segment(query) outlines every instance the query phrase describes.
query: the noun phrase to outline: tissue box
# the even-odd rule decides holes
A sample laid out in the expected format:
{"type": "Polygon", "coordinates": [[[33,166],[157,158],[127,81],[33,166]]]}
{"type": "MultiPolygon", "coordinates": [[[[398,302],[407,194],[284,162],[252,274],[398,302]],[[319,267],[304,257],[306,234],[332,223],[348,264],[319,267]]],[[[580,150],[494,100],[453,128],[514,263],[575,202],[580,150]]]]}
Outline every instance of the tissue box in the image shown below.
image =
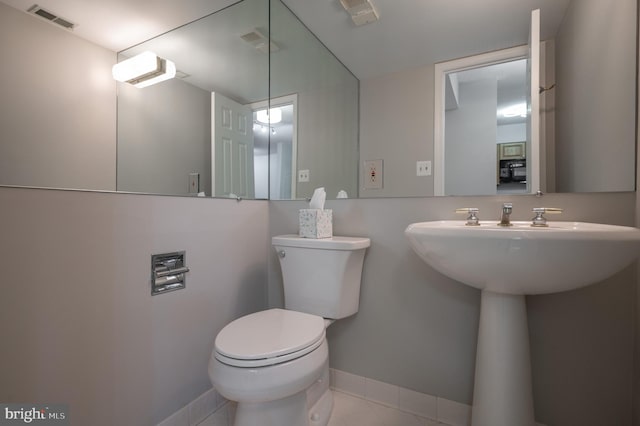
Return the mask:
{"type": "Polygon", "coordinates": [[[314,238],[318,239],[323,238],[332,238],[332,209],[299,209],[299,237],[314,238]]]}

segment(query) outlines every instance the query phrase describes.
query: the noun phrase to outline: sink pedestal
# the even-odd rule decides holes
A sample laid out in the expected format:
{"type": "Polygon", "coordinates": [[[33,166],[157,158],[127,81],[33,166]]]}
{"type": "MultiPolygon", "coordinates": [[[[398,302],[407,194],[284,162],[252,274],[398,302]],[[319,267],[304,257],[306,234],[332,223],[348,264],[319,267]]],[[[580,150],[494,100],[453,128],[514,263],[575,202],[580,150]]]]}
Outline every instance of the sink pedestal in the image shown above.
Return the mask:
{"type": "Polygon", "coordinates": [[[544,227],[531,226],[531,222],[512,221],[510,227],[499,226],[496,222],[480,222],[478,226],[467,226],[465,221],[445,221],[415,223],[408,226],[405,233],[414,251],[428,264],[438,271],[455,280],[482,290],[480,319],[477,349],[472,420],[472,426],[534,426],[534,421],[528,328],[525,295],[546,294],[576,289],[604,280],[634,262],[640,252],[640,229],[614,225],[579,222],[553,222],[544,227]]]}
{"type": "Polygon", "coordinates": [[[527,315],[524,295],[504,294],[483,290],[481,294],[481,305],[476,359],[472,417],[472,426],[535,426],[534,419],[527,315]]]}

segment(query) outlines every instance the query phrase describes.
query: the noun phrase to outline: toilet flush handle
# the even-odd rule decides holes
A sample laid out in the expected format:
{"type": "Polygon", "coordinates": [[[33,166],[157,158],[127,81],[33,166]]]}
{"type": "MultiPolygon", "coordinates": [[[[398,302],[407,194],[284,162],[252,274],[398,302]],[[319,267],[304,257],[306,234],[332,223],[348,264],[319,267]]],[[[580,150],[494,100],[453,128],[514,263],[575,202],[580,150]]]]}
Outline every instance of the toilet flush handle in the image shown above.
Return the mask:
{"type": "Polygon", "coordinates": [[[279,250],[278,252],[278,256],[281,258],[285,258],[286,254],[284,250],[279,250]]]}

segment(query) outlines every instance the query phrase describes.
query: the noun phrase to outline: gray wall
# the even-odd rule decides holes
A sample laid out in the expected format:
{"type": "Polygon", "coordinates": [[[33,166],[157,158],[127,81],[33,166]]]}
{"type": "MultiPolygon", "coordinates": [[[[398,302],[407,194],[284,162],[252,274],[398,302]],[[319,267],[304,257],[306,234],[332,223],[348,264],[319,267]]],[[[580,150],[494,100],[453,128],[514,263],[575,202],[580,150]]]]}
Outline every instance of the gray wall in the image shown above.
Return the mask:
{"type": "Polygon", "coordinates": [[[360,90],[360,165],[367,160],[383,159],[383,189],[366,190],[360,186],[360,197],[383,197],[426,196],[433,195],[433,176],[423,177],[416,177],[416,160],[433,160],[433,130],[434,66],[432,65],[361,81],[360,90]]]}
{"type": "Polygon", "coordinates": [[[116,54],[79,38],[68,32],[0,3],[0,55],[3,59],[0,86],[0,184],[14,185],[115,190],[115,167],[116,102],[115,83],[109,71],[116,60],[116,54]]]}
{"type": "MultiPolygon", "coordinates": [[[[73,425],[154,425],[210,388],[207,366],[216,333],[233,318],[264,308],[266,301],[266,263],[268,212],[267,202],[157,197],[121,194],[0,188],[0,255],[7,270],[3,275],[0,305],[0,402],[60,402],[69,403],[73,425]],[[150,293],[150,254],[186,249],[188,266],[187,289],[151,298],[150,293]]],[[[117,55],[38,19],[0,4],[0,52],[5,59],[0,84],[0,184],[10,184],[114,190],[116,186],[116,84],[109,73],[117,55]]]]}
{"type": "Polygon", "coordinates": [[[358,81],[308,30],[280,1],[271,1],[271,40],[284,47],[270,57],[270,94],[272,98],[296,93],[298,97],[298,133],[297,168],[310,170],[310,182],[298,183],[296,199],[310,197],[314,189],[321,186],[325,187],[328,198],[335,198],[339,190],[345,190],[352,197],[357,195],[358,181],[358,81]]]}
{"type": "Polygon", "coordinates": [[[268,205],[266,201],[242,201],[228,200],[8,188],[0,188],[0,256],[3,260],[2,296],[0,300],[0,336],[3,343],[0,353],[0,402],[62,402],[70,404],[72,425],[149,425],[156,424],[210,388],[207,367],[217,332],[235,317],[265,308],[266,299],[266,256],[268,233],[268,205]],[[188,272],[185,290],[150,297],[150,255],[186,249],[188,272]]]}
{"type": "Polygon", "coordinates": [[[497,88],[498,84],[496,79],[486,79],[459,84],[459,103],[457,109],[446,111],[445,116],[445,195],[481,195],[494,194],[496,190],[496,171],[497,159],[496,155],[497,127],[496,113],[497,109],[497,88]]]}
{"type": "Polygon", "coordinates": [[[621,0],[613,2],[598,0],[582,0],[571,2],[556,40],[557,91],[556,104],[556,190],[561,192],[588,191],[633,190],[635,153],[635,147],[627,142],[635,139],[635,98],[629,95],[636,83],[636,46],[629,34],[635,34],[637,1],[633,0],[621,0]],[[611,78],[612,63],[616,65],[615,77],[611,78]],[[603,32],[597,29],[604,27],[608,30],[603,32]]]}
{"type": "Polygon", "coordinates": [[[211,93],[203,90],[178,79],[173,79],[159,84],[140,89],[128,84],[118,84],[118,115],[117,190],[122,191],[184,195],[189,193],[189,173],[200,173],[200,191],[211,197],[211,93]]]}
{"type": "Polygon", "coordinates": [[[298,94],[298,135],[297,170],[310,170],[310,182],[297,182],[296,199],[311,197],[315,188],[325,187],[327,198],[335,198],[339,190],[344,190],[352,197],[357,195],[358,175],[358,149],[357,144],[358,125],[345,125],[345,123],[358,123],[358,85],[356,80],[353,84],[319,90],[301,90],[298,94]]]}
{"type": "MultiPolygon", "coordinates": [[[[334,209],[334,235],[368,236],[373,240],[365,258],[360,310],[355,316],[337,322],[328,329],[331,367],[463,403],[471,404],[479,307],[479,291],[453,281],[431,269],[413,253],[402,232],[412,222],[455,218],[454,208],[477,205],[482,219],[498,218],[500,204],[508,200],[514,203],[514,220],[529,220],[532,207],[542,205],[565,208],[562,219],[633,225],[635,193],[614,194],[549,194],[540,199],[533,196],[512,196],[369,199],[327,201],[327,207],[334,209]]],[[[633,266],[604,282],[584,289],[556,295],[528,297],[536,409],[536,419],[545,424],[559,426],[631,425],[631,388],[634,311],[635,271],[633,266]]],[[[302,202],[270,202],[270,234],[297,233],[297,210],[306,204],[302,202]]],[[[275,251],[269,250],[269,305],[282,305],[281,275],[275,251]]]]}

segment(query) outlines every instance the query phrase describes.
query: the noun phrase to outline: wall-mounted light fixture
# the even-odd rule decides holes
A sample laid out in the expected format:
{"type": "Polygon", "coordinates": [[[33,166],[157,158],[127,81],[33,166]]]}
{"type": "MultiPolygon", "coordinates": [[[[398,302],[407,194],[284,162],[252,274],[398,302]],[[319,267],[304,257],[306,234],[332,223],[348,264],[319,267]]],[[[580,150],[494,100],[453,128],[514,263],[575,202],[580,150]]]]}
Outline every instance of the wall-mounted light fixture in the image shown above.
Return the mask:
{"type": "Polygon", "coordinates": [[[112,69],[112,75],[115,80],[128,83],[140,88],[146,87],[175,77],[176,73],[176,66],[172,61],[161,58],[152,52],[147,51],[125,60],[114,65],[112,69]]]}

